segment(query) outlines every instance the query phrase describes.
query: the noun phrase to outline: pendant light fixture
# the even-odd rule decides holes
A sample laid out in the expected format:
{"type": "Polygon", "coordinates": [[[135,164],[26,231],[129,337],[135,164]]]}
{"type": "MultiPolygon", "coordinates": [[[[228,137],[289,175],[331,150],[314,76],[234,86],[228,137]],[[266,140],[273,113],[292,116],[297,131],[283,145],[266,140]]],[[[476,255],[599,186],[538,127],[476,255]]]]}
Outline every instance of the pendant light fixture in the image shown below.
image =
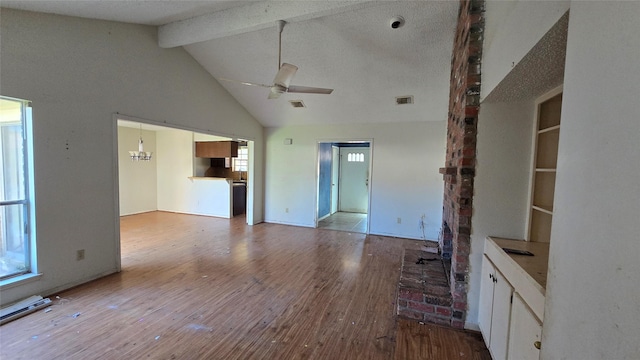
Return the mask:
{"type": "Polygon", "coordinates": [[[143,148],[142,130],[142,126],[140,123],[140,135],[138,145],[138,151],[129,151],[130,156],[133,162],[134,161],[147,161],[151,160],[152,156],[152,152],[145,152],[143,148]]]}

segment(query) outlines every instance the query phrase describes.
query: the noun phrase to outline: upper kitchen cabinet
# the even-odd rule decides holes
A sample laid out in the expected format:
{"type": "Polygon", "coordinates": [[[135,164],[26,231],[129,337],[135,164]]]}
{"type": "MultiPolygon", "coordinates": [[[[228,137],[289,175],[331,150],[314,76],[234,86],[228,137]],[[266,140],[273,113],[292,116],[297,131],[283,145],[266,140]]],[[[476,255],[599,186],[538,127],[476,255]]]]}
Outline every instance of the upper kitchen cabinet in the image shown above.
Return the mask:
{"type": "Polygon", "coordinates": [[[234,141],[198,141],[194,143],[196,144],[195,155],[196,157],[205,158],[229,158],[238,156],[238,142],[234,141]]]}

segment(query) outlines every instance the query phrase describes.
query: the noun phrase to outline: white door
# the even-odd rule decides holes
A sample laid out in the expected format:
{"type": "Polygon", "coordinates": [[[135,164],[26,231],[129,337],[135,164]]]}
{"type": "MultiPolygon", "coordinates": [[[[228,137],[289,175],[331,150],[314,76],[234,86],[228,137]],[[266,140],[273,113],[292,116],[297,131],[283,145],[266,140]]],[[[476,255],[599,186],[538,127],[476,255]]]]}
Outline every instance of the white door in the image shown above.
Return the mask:
{"type": "Polygon", "coordinates": [[[340,161],[339,156],[339,148],[335,146],[332,146],[332,153],[331,186],[331,205],[330,214],[335,214],[338,210],[338,198],[339,168],[340,161]]]}
{"type": "Polygon", "coordinates": [[[368,205],[369,165],[370,148],[366,147],[345,147],[340,149],[340,170],[339,193],[339,211],[361,213],[367,213],[368,205]]]}

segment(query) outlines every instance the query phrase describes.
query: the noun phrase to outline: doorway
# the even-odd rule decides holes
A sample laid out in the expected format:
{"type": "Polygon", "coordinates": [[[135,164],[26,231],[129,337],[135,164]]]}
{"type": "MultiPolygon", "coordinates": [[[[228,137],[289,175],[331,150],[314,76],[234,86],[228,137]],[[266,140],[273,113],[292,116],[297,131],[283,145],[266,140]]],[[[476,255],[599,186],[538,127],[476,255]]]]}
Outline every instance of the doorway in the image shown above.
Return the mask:
{"type": "Polygon", "coordinates": [[[369,233],[369,212],[371,161],[371,140],[359,141],[347,141],[319,142],[318,147],[318,184],[316,215],[316,228],[363,233],[369,233]]]}
{"type": "MultiPolygon", "coordinates": [[[[120,217],[161,211],[231,219],[235,215],[241,221],[253,226],[254,183],[253,176],[255,143],[251,140],[234,139],[220,135],[216,135],[178,126],[125,116],[121,114],[113,114],[114,135],[114,163],[116,170],[116,197],[117,233],[120,234],[120,217]],[[211,159],[195,157],[195,143],[199,141],[236,141],[242,149],[242,158],[239,152],[233,168],[229,167],[229,176],[219,177],[205,176],[207,169],[213,166],[211,159]],[[244,190],[243,206],[246,210],[241,214],[234,214],[234,201],[237,188],[244,190]],[[134,154],[142,150],[143,145],[145,153],[150,154],[148,159],[134,158],[134,154]],[[201,201],[201,199],[215,199],[208,201],[201,201]]],[[[119,236],[116,240],[121,259],[122,245],[119,236]]]]}

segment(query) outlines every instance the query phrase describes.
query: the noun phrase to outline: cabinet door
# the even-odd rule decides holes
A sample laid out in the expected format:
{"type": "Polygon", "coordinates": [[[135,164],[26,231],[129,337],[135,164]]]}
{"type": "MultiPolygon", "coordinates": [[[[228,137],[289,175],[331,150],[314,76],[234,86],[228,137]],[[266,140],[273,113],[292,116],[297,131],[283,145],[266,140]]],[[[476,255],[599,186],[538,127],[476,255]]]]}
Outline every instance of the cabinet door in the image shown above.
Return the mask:
{"type": "Polygon", "coordinates": [[[540,341],[542,326],[524,302],[520,296],[516,293],[513,297],[509,343],[509,359],[528,360],[538,360],[539,356],[540,350],[535,347],[534,343],[540,341]]]}
{"type": "Polygon", "coordinates": [[[229,158],[238,156],[238,143],[234,141],[207,141],[203,142],[195,142],[195,157],[214,158],[229,158]]]}
{"type": "Polygon", "coordinates": [[[481,286],[479,304],[479,326],[487,346],[489,346],[491,339],[491,322],[493,302],[494,282],[494,275],[495,271],[493,266],[489,259],[484,255],[482,265],[481,286]]]}
{"type": "Polygon", "coordinates": [[[511,298],[513,293],[513,289],[500,272],[496,271],[494,275],[495,277],[495,282],[493,302],[493,307],[491,323],[491,337],[489,349],[493,356],[494,360],[505,360],[507,355],[507,350],[511,310],[511,298]]]}

